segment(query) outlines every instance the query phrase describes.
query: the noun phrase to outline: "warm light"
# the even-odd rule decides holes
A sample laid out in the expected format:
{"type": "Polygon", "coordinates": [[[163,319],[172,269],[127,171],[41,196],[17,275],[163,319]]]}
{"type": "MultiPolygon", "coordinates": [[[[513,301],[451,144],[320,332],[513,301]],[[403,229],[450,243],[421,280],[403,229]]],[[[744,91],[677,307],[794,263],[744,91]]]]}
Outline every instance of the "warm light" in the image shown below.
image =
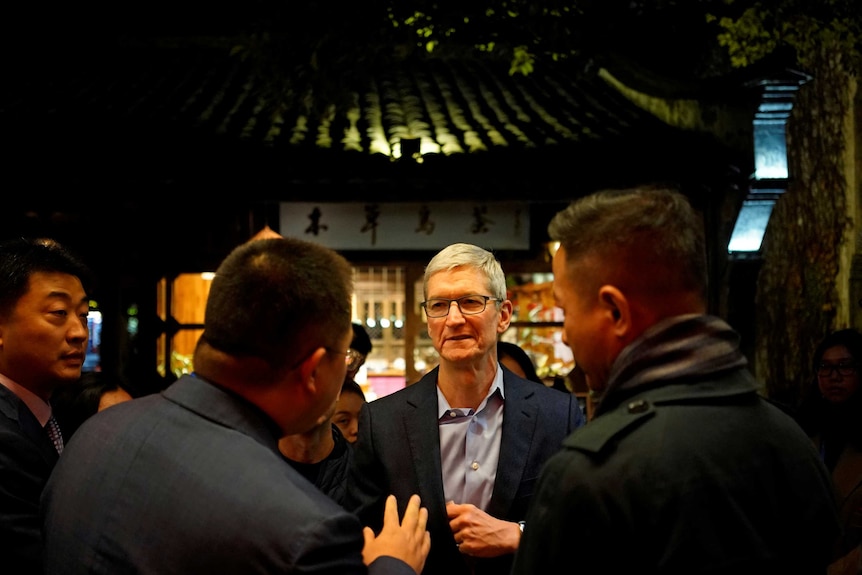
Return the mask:
{"type": "Polygon", "coordinates": [[[200,275],[201,279],[205,281],[211,281],[215,278],[215,273],[213,272],[202,272],[200,275]]]}

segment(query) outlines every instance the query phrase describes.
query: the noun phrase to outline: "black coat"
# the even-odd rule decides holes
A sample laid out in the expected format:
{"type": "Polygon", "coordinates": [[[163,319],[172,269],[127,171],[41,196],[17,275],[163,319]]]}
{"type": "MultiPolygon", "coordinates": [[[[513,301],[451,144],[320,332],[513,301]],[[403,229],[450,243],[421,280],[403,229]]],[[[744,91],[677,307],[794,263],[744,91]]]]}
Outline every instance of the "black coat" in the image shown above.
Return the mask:
{"type": "Polygon", "coordinates": [[[616,404],[610,395],[603,399],[604,412],[565,441],[565,449],[549,461],[542,474],[512,571],[516,575],[554,572],[556,566],[570,564],[577,574],[824,573],[839,529],[829,475],[807,436],[790,416],[757,395],[752,377],[742,368],[715,378],[654,387],[626,397],[616,404]]]}

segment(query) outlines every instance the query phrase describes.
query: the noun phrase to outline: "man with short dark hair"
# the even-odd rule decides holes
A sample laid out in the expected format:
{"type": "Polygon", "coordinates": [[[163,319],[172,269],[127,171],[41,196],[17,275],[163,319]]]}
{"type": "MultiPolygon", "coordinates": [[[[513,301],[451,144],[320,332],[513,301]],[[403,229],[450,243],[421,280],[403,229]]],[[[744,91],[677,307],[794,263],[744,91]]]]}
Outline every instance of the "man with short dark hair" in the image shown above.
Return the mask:
{"type": "Polygon", "coordinates": [[[62,431],[55,426],[50,401],[52,394],[61,386],[75,384],[80,377],[89,338],[88,325],[90,271],[79,259],[54,240],[18,238],[0,243],[0,555],[6,565],[13,566],[16,574],[42,574],[42,543],[39,501],[42,490],[64,446],[62,431]]]}
{"type": "Polygon", "coordinates": [[[759,396],[734,332],[724,321],[707,313],[707,264],[702,220],[680,192],[658,186],[600,192],[574,202],[552,219],[548,235],[561,243],[553,258],[555,303],[564,311],[563,339],[571,348],[591,390],[601,399],[589,424],[566,439],[563,449],[549,460],[541,472],[513,569],[515,575],[556,572],[560,565],[573,564],[573,572],[585,575],[612,573],[687,574],[825,573],[839,526],[829,476],[804,433],[789,416],[759,396]]]}
{"type": "Polygon", "coordinates": [[[350,327],[352,270],[345,258],[322,246],[289,237],[249,241],[231,252],[218,268],[207,299],[204,330],[194,351],[194,373],[180,378],[163,392],[115,405],[92,416],[82,424],[46,486],[43,502],[46,571],[54,575],[101,573],[163,574],[336,573],[416,575],[422,568],[431,543],[426,528],[427,512],[414,494],[401,501],[406,507],[401,521],[394,497],[387,497],[381,531],[374,533],[298,473],[278,451],[278,438],[311,430],[334,403],[345,374],[347,349],[353,335],[350,327]]]}
{"type": "Polygon", "coordinates": [[[509,327],[513,308],[506,291],[506,280],[500,263],[492,253],[474,244],[458,243],[445,248],[432,258],[425,270],[423,307],[428,318],[428,332],[440,357],[439,366],[406,388],[363,405],[359,420],[359,432],[348,487],[348,506],[373,527],[387,493],[419,493],[428,509],[432,546],[424,572],[429,575],[508,575],[538,472],[546,460],[559,449],[565,436],[586,422],[574,394],[564,394],[520,377],[498,363],[497,338],[509,327]]]}

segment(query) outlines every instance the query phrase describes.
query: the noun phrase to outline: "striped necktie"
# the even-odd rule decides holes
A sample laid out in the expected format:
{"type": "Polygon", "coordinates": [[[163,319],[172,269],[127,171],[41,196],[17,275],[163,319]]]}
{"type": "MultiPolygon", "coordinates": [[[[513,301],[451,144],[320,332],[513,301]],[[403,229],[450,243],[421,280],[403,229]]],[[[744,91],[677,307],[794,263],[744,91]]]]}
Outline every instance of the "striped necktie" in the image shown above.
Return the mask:
{"type": "Polygon", "coordinates": [[[60,428],[54,416],[52,415],[45,426],[47,432],[50,439],[51,439],[58,454],[63,453],[64,443],[60,428]]]}

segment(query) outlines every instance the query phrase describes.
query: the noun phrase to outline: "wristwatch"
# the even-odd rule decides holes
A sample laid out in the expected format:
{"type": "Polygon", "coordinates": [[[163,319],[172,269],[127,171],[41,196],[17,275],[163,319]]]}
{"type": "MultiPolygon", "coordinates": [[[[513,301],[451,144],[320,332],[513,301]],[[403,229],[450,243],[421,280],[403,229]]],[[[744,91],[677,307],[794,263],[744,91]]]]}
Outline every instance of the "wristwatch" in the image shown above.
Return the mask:
{"type": "Polygon", "coordinates": [[[523,533],[526,522],[524,521],[519,521],[518,523],[521,533],[523,533]]]}

